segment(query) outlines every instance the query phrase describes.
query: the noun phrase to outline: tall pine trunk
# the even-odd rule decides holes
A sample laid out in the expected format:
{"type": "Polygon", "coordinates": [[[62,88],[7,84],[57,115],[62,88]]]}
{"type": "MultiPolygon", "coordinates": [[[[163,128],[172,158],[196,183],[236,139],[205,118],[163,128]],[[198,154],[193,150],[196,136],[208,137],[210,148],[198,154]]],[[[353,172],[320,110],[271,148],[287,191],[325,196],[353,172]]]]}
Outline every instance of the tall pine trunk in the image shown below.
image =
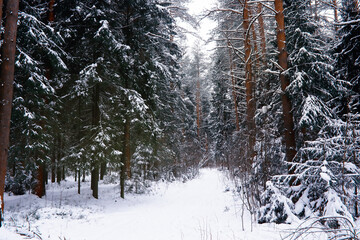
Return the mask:
{"type": "Polygon", "coordinates": [[[197,73],[196,90],[196,113],[197,119],[196,117],[197,129],[197,135],[199,139],[199,141],[201,141],[200,137],[201,121],[201,107],[200,90],[200,66],[198,62],[197,65],[197,73]]]}
{"type": "MultiPolygon", "coordinates": [[[[78,134],[78,136],[77,137],[79,142],[81,141],[82,133],[81,129],[82,130],[81,126],[82,122],[81,120],[82,108],[82,103],[80,95],[78,98],[78,121],[77,125],[78,129],[77,128],[78,134]]],[[[79,162],[76,169],[78,177],[78,194],[80,194],[81,182],[81,164],[82,156],[80,156],[79,162]]]]}
{"type": "MultiPolygon", "coordinates": [[[[125,192],[125,184],[126,176],[129,180],[131,177],[131,168],[130,161],[131,157],[130,148],[130,117],[126,113],[124,126],[123,147],[123,154],[121,160],[120,184],[121,189],[120,190],[120,194],[121,198],[124,198],[125,192]]],[[[126,104],[126,108],[128,106],[127,102],[126,104]]],[[[128,101],[127,99],[126,102],[128,101]]]]}
{"type": "Polygon", "coordinates": [[[233,60],[233,56],[230,44],[230,41],[228,41],[229,53],[230,75],[231,74],[232,93],[234,106],[235,118],[235,127],[236,131],[238,131],[240,130],[239,119],[238,104],[236,90],[236,83],[234,73],[235,64],[233,60]]]}
{"type": "Polygon", "coordinates": [[[79,168],[77,171],[78,176],[77,180],[78,186],[78,194],[82,193],[81,192],[81,171],[79,168]]]}
{"type": "Polygon", "coordinates": [[[126,173],[125,160],[126,162],[125,158],[124,153],[121,158],[121,162],[120,177],[120,197],[124,199],[125,195],[125,183],[126,173]]]}
{"type": "Polygon", "coordinates": [[[256,105],[256,101],[254,97],[255,84],[253,75],[252,71],[251,54],[251,44],[250,33],[251,29],[250,22],[250,11],[249,6],[247,0],[245,0],[244,4],[243,17],[244,40],[245,54],[245,81],[246,103],[247,107],[246,108],[246,118],[248,134],[249,134],[248,139],[248,159],[245,165],[247,170],[249,170],[253,162],[253,159],[255,155],[254,146],[255,148],[256,134],[255,115],[256,105]]]}
{"type": "Polygon", "coordinates": [[[4,39],[2,47],[2,58],[0,80],[0,100],[2,104],[0,104],[0,194],[1,208],[0,225],[1,225],[4,208],[4,192],[7,161],[9,146],[10,125],[12,105],[15,62],[16,41],[17,27],[18,16],[19,0],[8,0],[6,8],[6,20],[4,32],[4,39]]]}
{"type": "Polygon", "coordinates": [[[106,169],[107,165],[106,162],[102,161],[104,162],[101,162],[100,169],[100,180],[104,180],[103,179],[106,173],[106,169]]]}
{"type": "Polygon", "coordinates": [[[35,190],[35,194],[40,198],[45,195],[45,163],[40,163],[38,164],[37,177],[37,184],[35,190]]]}
{"type": "Polygon", "coordinates": [[[335,30],[337,33],[338,29],[338,25],[336,25],[338,22],[338,13],[337,4],[337,0],[333,0],[334,16],[335,26],[335,30]]]}
{"type": "Polygon", "coordinates": [[[54,137],[52,153],[51,160],[51,181],[53,184],[56,180],[56,137],[54,137]]]}
{"type": "MultiPolygon", "coordinates": [[[[37,164],[38,165],[37,176],[37,185],[35,189],[35,192],[37,196],[41,198],[41,197],[45,195],[45,184],[47,180],[47,175],[46,166],[44,162],[39,161],[37,164]]],[[[48,22],[50,25],[54,20],[53,6],[55,0],[50,0],[48,11],[49,9],[48,22]]],[[[46,65],[48,65],[45,70],[45,75],[48,81],[50,81],[52,73],[52,70],[49,63],[46,65]]],[[[40,121],[42,122],[39,123],[41,127],[44,127],[44,122],[40,121]]],[[[45,103],[49,102],[48,101],[44,96],[45,103]]],[[[52,167],[53,169],[53,164],[52,167]]]]}
{"type": "Polygon", "coordinates": [[[262,4],[260,3],[259,2],[257,8],[257,12],[259,15],[258,20],[259,26],[259,30],[261,41],[261,49],[263,65],[265,66],[266,64],[266,41],[265,30],[263,17],[262,10],[262,4]]]}
{"type": "MultiPolygon", "coordinates": [[[[277,12],[275,16],[277,24],[277,42],[279,54],[278,57],[278,62],[282,69],[279,77],[282,91],[283,92],[281,97],[283,110],[284,132],[284,136],[286,148],[286,160],[290,163],[292,162],[296,154],[296,144],[295,139],[294,126],[291,101],[286,93],[286,89],[290,83],[289,79],[284,72],[288,67],[287,60],[288,54],[287,56],[286,45],[285,26],[283,10],[283,0],[275,0],[275,8],[276,12],[277,12]]],[[[290,165],[289,170],[290,174],[294,173],[294,171],[290,165]]]]}
{"type": "Polygon", "coordinates": [[[125,159],[126,175],[129,180],[131,177],[131,160],[130,141],[130,118],[128,115],[126,118],[124,130],[124,153],[125,159]]]}
{"type": "Polygon", "coordinates": [[[50,0],[49,3],[49,7],[48,22],[50,23],[54,22],[55,18],[54,12],[54,8],[55,0],[50,0]]]}
{"type": "MultiPolygon", "coordinates": [[[[100,110],[99,106],[100,94],[100,86],[97,82],[93,89],[93,98],[92,119],[92,127],[96,130],[100,123],[100,110]]],[[[99,171],[99,161],[97,157],[93,157],[91,176],[92,194],[94,198],[98,199],[98,191],[99,171]]]]}
{"type": "Polygon", "coordinates": [[[61,175],[62,177],[61,170],[61,160],[62,144],[62,138],[61,133],[58,133],[57,149],[56,170],[56,180],[59,185],[61,181],[61,175]]]}
{"type": "MultiPolygon", "coordinates": [[[[55,181],[56,158],[56,154],[55,147],[56,149],[56,144],[54,144],[53,154],[51,160],[51,182],[54,183],[55,181]]],[[[55,0],[51,0],[49,1],[48,12],[48,22],[49,24],[53,23],[55,19],[54,14],[54,6],[55,0]]],[[[52,71],[50,67],[49,66],[46,70],[47,79],[50,80],[52,71]]],[[[54,137],[54,141],[56,141],[55,139],[54,137]]]]}

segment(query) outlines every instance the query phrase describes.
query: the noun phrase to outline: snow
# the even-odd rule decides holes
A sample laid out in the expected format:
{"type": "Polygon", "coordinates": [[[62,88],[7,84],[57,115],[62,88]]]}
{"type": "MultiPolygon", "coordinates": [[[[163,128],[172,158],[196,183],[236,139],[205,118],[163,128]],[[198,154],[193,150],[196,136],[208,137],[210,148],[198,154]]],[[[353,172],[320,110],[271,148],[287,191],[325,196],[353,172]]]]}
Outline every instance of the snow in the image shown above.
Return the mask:
{"type": "Polygon", "coordinates": [[[321,172],[320,175],[320,177],[326,181],[327,182],[328,182],[332,179],[331,178],[327,173],[323,172],[321,172]]]}
{"type": "Polygon", "coordinates": [[[42,199],[30,194],[22,196],[6,196],[5,201],[5,228],[0,228],[0,239],[13,240],[25,239],[14,232],[18,231],[30,237],[27,239],[38,239],[37,234],[44,240],[49,239],[70,239],[83,240],[116,239],[137,240],[141,239],[152,240],[206,240],[210,239],[233,240],[248,239],[246,240],[273,239],[282,239],[281,236],[286,236],[285,230],[289,229],[291,225],[283,224],[253,224],[253,230],[251,230],[251,220],[250,215],[246,210],[244,216],[244,232],[241,226],[242,204],[234,196],[233,185],[224,173],[213,169],[202,169],[199,177],[186,183],[180,182],[166,183],[162,182],[152,185],[152,193],[140,195],[133,194],[127,195],[125,200],[119,198],[119,185],[115,183],[101,182],[99,200],[92,198],[88,182],[82,184],[82,193],[78,196],[76,187],[77,183],[72,180],[65,181],[60,186],[56,183],[48,185],[47,196],[42,199]]]}

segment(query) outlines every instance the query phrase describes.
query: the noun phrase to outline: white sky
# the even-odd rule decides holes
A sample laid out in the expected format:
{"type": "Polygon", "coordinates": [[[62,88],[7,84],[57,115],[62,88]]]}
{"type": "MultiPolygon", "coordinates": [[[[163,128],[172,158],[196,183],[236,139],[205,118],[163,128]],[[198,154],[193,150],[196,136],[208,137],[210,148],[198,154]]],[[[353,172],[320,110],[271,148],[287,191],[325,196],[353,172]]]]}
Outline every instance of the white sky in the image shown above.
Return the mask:
{"type": "MultiPolygon", "coordinates": [[[[209,56],[215,47],[215,42],[211,42],[207,43],[207,42],[211,36],[211,32],[216,26],[216,22],[206,17],[200,21],[200,25],[199,29],[192,29],[188,24],[182,23],[181,26],[195,32],[197,34],[198,34],[203,41],[200,41],[203,46],[204,52],[205,55],[209,56]]],[[[189,14],[193,15],[195,17],[199,17],[198,19],[205,14],[211,9],[215,7],[218,2],[215,0],[191,0],[187,5],[189,10],[189,14]]],[[[197,37],[192,34],[186,34],[187,38],[187,46],[191,49],[195,42],[199,41],[197,37]]]]}

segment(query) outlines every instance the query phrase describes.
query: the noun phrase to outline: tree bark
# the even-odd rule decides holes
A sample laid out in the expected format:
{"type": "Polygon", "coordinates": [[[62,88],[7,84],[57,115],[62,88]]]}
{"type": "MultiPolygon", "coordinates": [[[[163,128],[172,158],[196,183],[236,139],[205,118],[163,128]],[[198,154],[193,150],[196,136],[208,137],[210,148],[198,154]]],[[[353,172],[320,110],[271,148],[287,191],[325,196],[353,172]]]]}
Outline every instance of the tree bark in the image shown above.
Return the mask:
{"type": "Polygon", "coordinates": [[[263,17],[261,13],[262,13],[262,4],[260,3],[259,2],[257,8],[259,16],[258,21],[259,25],[259,29],[261,41],[261,48],[263,65],[265,66],[266,64],[266,41],[265,30],[263,17]]]}
{"type": "MultiPolygon", "coordinates": [[[[81,129],[82,130],[81,126],[82,122],[81,120],[82,108],[81,109],[82,105],[81,97],[79,97],[78,100],[78,120],[77,124],[78,138],[79,143],[81,141],[82,133],[81,129]]],[[[82,156],[80,156],[80,159],[78,159],[77,167],[76,170],[78,178],[78,194],[80,194],[81,182],[81,170],[82,156]]]]}
{"type": "Polygon", "coordinates": [[[197,133],[199,140],[201,140],[200,138],[201,120],[200,121],[201,115],[201,107],[200,90],[200,67],[198,63],[197,65],[197,73],[196,90],[196,113],[197,117],[196,121],[197,123],[197,133]]]}
{"type": "MultiPolygon", "coordinates": [[[[2,18],[3,16],[3,0],[0,0],[0,28],[4,27],[3,26],[2,18]]],[[[2,38],[1,33],[0,35],[0,41],[2,38]]],[[[1,225],[1,221],[0,223],[1,225]]]]}
{"type": "Polygon", "coordinates": [[[103,179],[106,173],[106,164],[107,166],[106,162],[102,162],[100,166],[100,180],[104,180],[103,179]]]}
{"type": "Polygon", "coordinates": [[[333,0],[334,15],[335,29],[336,33],[338,30],[338,25],[336,25],[338,22],[338,13],[337,4],[337,0],[333,0]]]}
{"type": "Polygon", "coordinates": [[[126,119],[124,129],[124,153],[125,159],[126,175],[129,180],[131,177],[131,158],[130,139],[130,117],[126,115],[126,119]]]}
{"type": "Polygon", "coordinates": [[[78,175],[77,181],[78,180],[77,184],[78,182],[78,194],[80,194],[81,186],[81,172],[79,168],[78,172],[77,176],[78,175]]]}
{"type": "MultiPolygon", "coordinates": [[[[287,60],[286,41],[285,30],[285,26],[283,10],[283,0],[275,0],[275,8],[276,12],[277,12],[275,16],[277,24],[277,42],[279,54],[278,57],[279,64],[282,69],[279,77],[281,85],[282,92],[283,92],[281,97],[282,101],[283,112],[284,130],[284,134],[286,149],[286,159],[289,163],[292,162],[296,154],[296,147],[293,118],[291,101],[286,93],[286,88],[289,86],[290,82],[286,74],[283,73],[288,69],[287,60]]],[[[289,171],[290,174],[294,173],[293,169],[290,166],[289,171]]]]}
{"type": "MultiPolygon", "coordinates": [[[[50,0],[48,10],[49,10],[48,17],[48,21],[49,23],[53,23],[55,19],[54,16],[54,11],[53,7],[54,7],[55,0],[50,0]]],[[[54,183],[55,181],[55,163],[56,159],[55,154],[56,154],[54,149],[53,151],[54,151],[54,153],[51,160],[51,182],[54,183]]],[[[46,70],[46,77],[49,81],[50,80],[52,73],[52,71],[49,65],[46,70]]],[[[54,145],[54,147],[55,149],[56,145],[54,145]]]]}
{"type": "Polygon", "coordinates": [[[92,166],[91,178],[92,188],[92,196],[97,199],[98,199],[98,190],[99,172],[99,163],[96,161],[95,160],[92,166]]]}
{"type": "Polygon", "coordinates": [[[231,76],[232,92],[234,105],[235,117],[235,123],[236,131],[239,131],[240,129],[239,124],[239,120],[238,105],[237,96],[235,88],[236,80],[235,82],[234,72],[234,68],[235,64],[233,60],[232,50],[231,50],[230,46],[230,42],[228,42],[229,52],[229,56],[230,72],[231,76]]]}
{"type": "Polygon", "coordinates": [[[60,184],[62,175],[61,170],[61,163],[60,159],[61,161],[62,142],[61,144],[62,140],[60,132],[58,135],[57,147],[57,151],[56,168],[56,179],[58,184],[60,184]]]}
{"type": "Polygon", "coordinates": [[[121,162],[120,177],[120,197],[124,199],[125,191],[125,183],[126,173],[125,160],[126,162],[125,158],[124,153],[121,158],[121,162]]]}
{"type": "MultiPolygon", "coordinates": [[[[260,58],[258,50],[257,37],[255,26],[254,22],[252,25],[251,23],[251,28],[252,36],[253,42],[252,40],[255,55],[256,69],[258,71],[259,71],[260,65],[260,58]]],[[[256,76],[256,74],[254,74],[253,77],[254,87],[254,91],[256,87],[256,80],[255,82],[256,76]]],[[[250,9],[249,10],[248,9],[250,18],[248,19],[252,19],[252,13],[250,9]]]]}
{"type": "Polygon", "coordinates": [[[1,100],[0,109],[0,194],[1,208],[0,225],[1,225],[4,208],[4,193],[5,181],[9,143],[10,125],[12,105],[14,76],[16,43],[17,25],[18,16],[19,0],[8,0],[6,8],[6,20],[4,32],[4,39],[2,47],[2,59],[0,79],[0,102],[1,100]]]}
{"type": "Polygon", "coordinates": [[[248,141],[248,160],[246,164],[247,170],[249,170],[253,162],[253,159],[255,155],[254,146],[255,148],[256,134],[255,118],[256,102],[254,96],[254,88],[255,86],[252,72],[251,55],[251,44],[250,33],[251,29],[250,22],[250,11],[249,6],[247,0],[245,0],[244,4],[243,17],[244,41],[245,53],[245,82],[246,102],[247,106],[246,111],[246,118],[248,133],[249,134],[248,141]]]}
{"type": "Polygon", "coordinates": [[[50,23],[54,22],[55,18],[54,13],[54,8],[55,0],[50,0],[49,3],[49,10],[48,19],[49,23],[50,23]]]}
{"type": "MultiPolygon", "coordinates": [[[[125,182],[126,176],[129,180],[131,177],[131,164],[130,159],[131,161],[130,141],[130,117],[126,113],[124,126],[123,147],[123,154],[121,160],[120,184],[121,189],[120,194],[121,198],[124,198],[125,192],[125,182]]],[[[126,109],[128,105],[128,103],[127,102],[125,105],[126,109]]],[[[126,102],[128,101],[127,99],[126,102]]]]}
{"type": "Polygon", "coordinates": [[[317,0],[315,0],[314,8],[315,20],[318,21],[319,20],[318,13],[318,4],[317,0]]]}
{"type": "Polygon", "coordinates": [[[51,181],[53,184],[56,180],[56,137],[54,137],[53,150],[52,149],[51,165],[51,181]]]}
{"type": "MultiPolygon", "coordinates": [[[[100,110],[99,106],[100,94],[100,87],[99,83],[96,83],[93,90],[93,97],[92,118],[92,127],[95,128],[100,125],[100,110]]],[[[94,198],[98,199],[98,191],[99,171],[99,160],[94,157],[93,158],[92,169],[91,176],[92,194],[94,198]]]]}
{"type": "Polygon", "coordinates": [[[38,163],[37,178],[37,182],[38,180],[35,190],[35,194],[40,198],[45,195],[45,181],[44,177],[45,173],[45,165],[44,163],[40,163],[39,165],[38,163]]]}

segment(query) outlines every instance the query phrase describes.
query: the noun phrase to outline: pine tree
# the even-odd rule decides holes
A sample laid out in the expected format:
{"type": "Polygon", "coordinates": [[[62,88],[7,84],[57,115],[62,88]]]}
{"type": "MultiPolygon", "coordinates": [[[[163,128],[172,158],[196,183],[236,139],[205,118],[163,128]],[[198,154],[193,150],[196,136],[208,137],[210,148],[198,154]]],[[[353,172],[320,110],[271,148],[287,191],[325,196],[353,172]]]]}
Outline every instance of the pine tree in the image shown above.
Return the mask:
{"type": "MultiPolygon", "coordinates": [[[[296,144],[295,139],[294,126],[291,102],[287,93],[286,94],[286,89],[289,85],[289,81],[288,77],[283,73],[288,69],[286,45],[285,25],[283,9],[283,0],[275,0],[275,8],[276,12],[275,16],[277,24],[277,45],[279,53],[278,58],[280,68],[280,76],[279,78],[281,86],[281,89],[283,92],[281,97],[282,101],[282,105],[284,128],[284,137],[286,149],[286,159],[289,163],[292,162],[296,154],[296,144]]],[[[290,174],[292,171],[290,168],[289,170],[290,174]]]]}
{"type": "Polygon", "coordinates": [[[360,45],[357,39],[360,34],[360,26],[359,22],[360,16],[359,10],[357,6],[357,1],[347,0],[342,1],[343,10],[342,11],[342,19],[343,19],[338,32],[338,41],[335,45],[335,56],[336,70],[335,74],[336,78],[342,81],[343,88],[346,89],[340,98],[341,104],[339,111],[342,118],[351,111],[359,113],[360,109],[358,102],[359,102],[360,84],[360,72],[358,68],[360,61],[360,54],[359,56],[360,45]],[[354,104],[355,109],[350,110],[348,106],[354,104]]]}
{"type": "Polygon", "coordinates": [[[6,9],[6,20],[4,30],[4,41],[2,45],[1,81],[0,96],[1,103],[0,106],[0,123],[1,127],[0,136],[0,185],[0,204],[1,208],[0,213],[0,227],[3,220],[4,206],[5,175],[6,175],[8,153],[9,149],[10,119],[11,121],[11,111],[13,96],[13,88],[15,64],[16,39],[17,33],[17,27],[19,3],[19,0],[11,0],[7,2],[6,9]]]}
{"type": "Polygon", "coordinates": [[[300,2],[285,1],[286,30],[289,56],[289,62],[288,75],[290,79],[290,84],[288,88],[288,93],[292,101],[294,110],[295,126],[297,133],[297,143],[299,148],[305,140],[312,140],[317,137],[317,132],[325,125],[330,122],[334,115],[326,104],[331,98],[335,96],[338,88],[334,77],[330,74],[332,70],[332,64],[331,59],[327,50],[327,44],[330,40],[320,33],[319,23],[312,16],[308,8],[309,2],[305,0],[300,2]]]}

